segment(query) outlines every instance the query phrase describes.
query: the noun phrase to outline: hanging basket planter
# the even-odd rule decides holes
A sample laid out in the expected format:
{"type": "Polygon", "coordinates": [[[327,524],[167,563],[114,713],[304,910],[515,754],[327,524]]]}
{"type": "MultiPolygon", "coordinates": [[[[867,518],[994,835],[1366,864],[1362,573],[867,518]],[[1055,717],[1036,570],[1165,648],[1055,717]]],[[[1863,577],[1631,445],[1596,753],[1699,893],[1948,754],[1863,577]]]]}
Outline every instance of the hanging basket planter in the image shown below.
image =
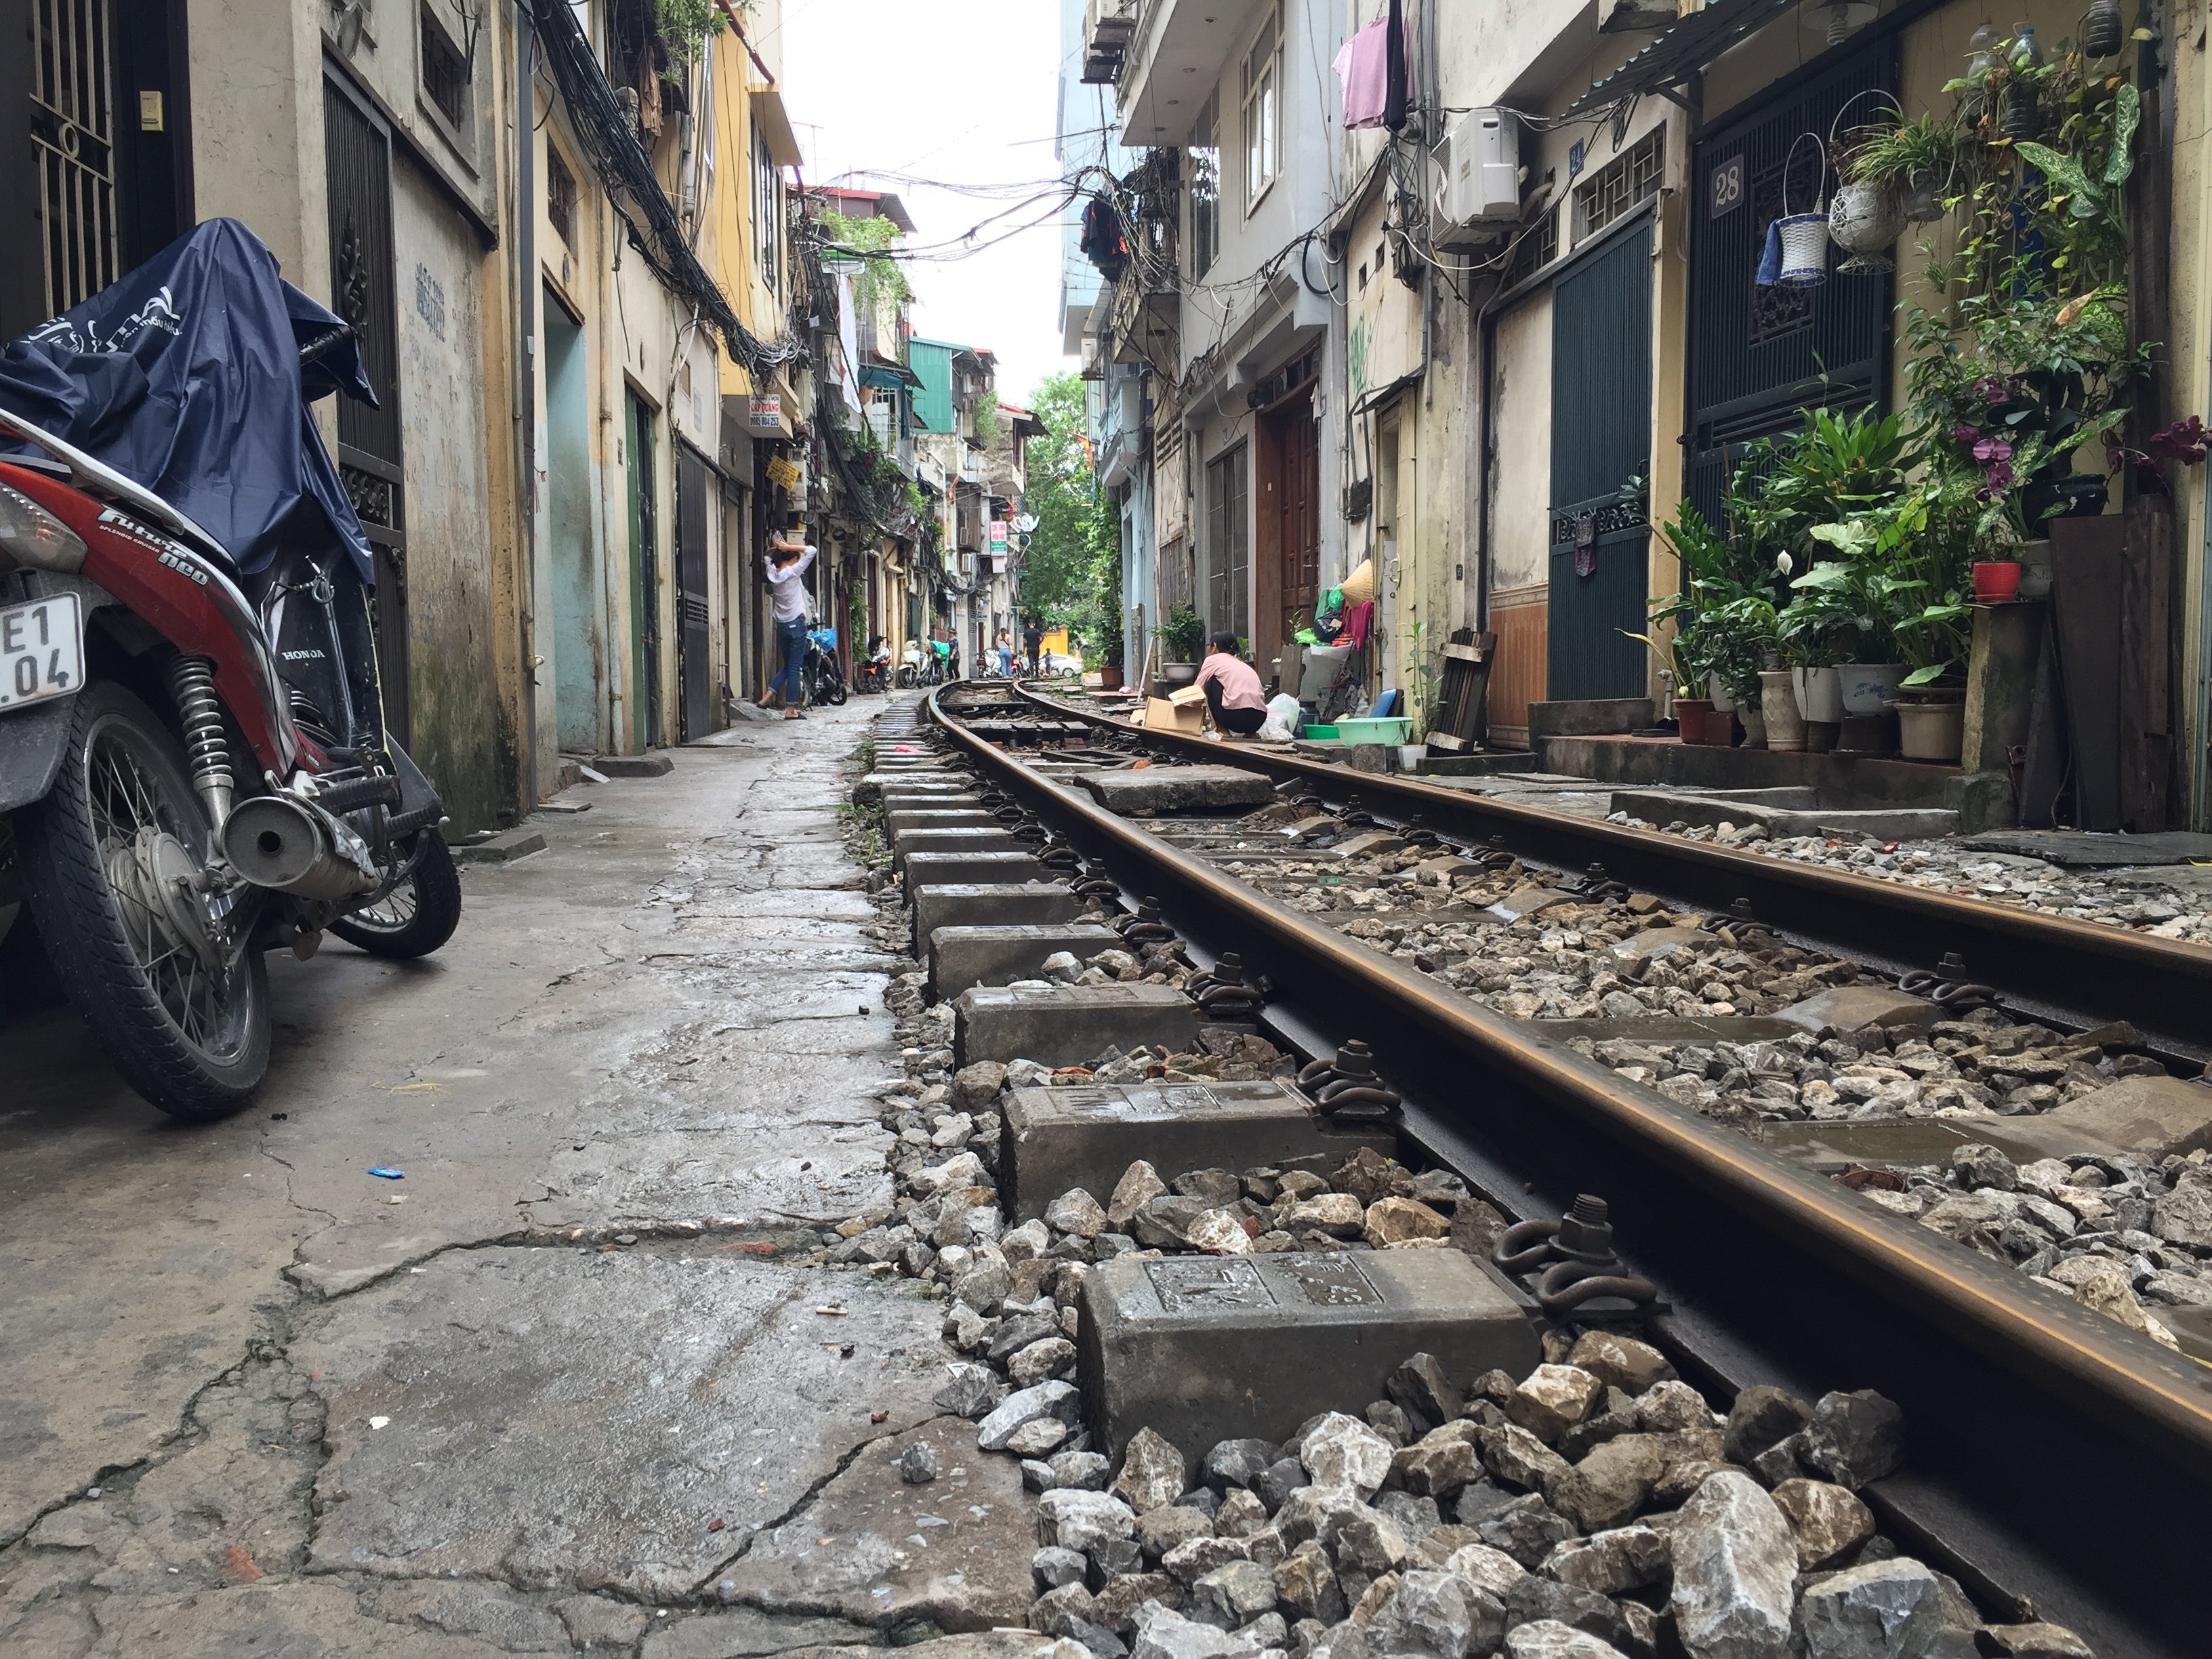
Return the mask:
{"type": "Polygon", "coordinates": [[[1826,227],[1829,238],[1850,256],[1837,267],[1838,274],[1886,274],[1896,269],[1888,252],[1903,232],[1906,218],[1898,201],[1886,187],[1870,185],[1846,185],[1838,189],[1831,206],[1826,227]]]}
{"type": "Polygon", "coordinates": [[[1783,215],[1770,223],[1762,261],[1756,280],[1759,286],[1814,287],[1826,282],[1829,232],[1825,192],[1826,161],[1818,133],[1806,132],[1794,141],[1784,167],[1783,215]],[[1789,173],[1797,146],[1810,139],[1821,156],[1821,170],[1817,185],[1812,210],[1792,213],[1789,196],[1789,173]]]}
{"type": "MultiPolygon", "coordinates": [[[[1872,88],[1846,100],[1832,122],[1826,154],[1836,158],[1839,183],[1828,212],[1829,237],[1850,257],[1837,267],[1838,274],[1887,274],[1896,268],[1887,252],[1904,231],[1906,217],[1899,196],[1886,184],[1840,182],[1845,149],[1854,148],[1839,143],[1844,113],[1863,97],[1887,95],[1872,88]]],[[[1886,112],[1901,120],[1901,113],[1892,102],[1886,112]]],[[[1873,130],[1855,127],[1854,135],[1873,130]]]]}

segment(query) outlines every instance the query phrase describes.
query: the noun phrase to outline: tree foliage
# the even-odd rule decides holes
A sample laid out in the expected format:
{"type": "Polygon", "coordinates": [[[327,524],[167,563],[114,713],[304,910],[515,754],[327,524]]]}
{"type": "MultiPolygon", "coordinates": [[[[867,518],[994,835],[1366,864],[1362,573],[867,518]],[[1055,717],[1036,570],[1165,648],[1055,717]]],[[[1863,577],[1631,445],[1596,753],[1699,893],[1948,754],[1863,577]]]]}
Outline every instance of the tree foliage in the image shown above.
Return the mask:
{"type": "Polygon", "coordinates": [[[1043,381],[1034,398],[1034,411],[1045,430],[1028,441],[1026,509],[1038,520],[1020,571],[1020,604],[1024,615],[1036,614],[1049,626],[1068,625],[1088,649],[1121,637],[1120,549],[1114,505],[1097,486],[1088,439],[1085,385],[1077,374],[1064,372],[1043,381]]]}
{"type": "Polygon", "coordinates": [[[855,302],[866,311],[885,307],[894,311],[912,299],[912,289],[898,263],[884,252],[904,234],[894,222],[884,216],[853,217],[826,209],[819,215],[820,228],[835,249],[860,258],[862,270],[854,281],[855,302]]]}

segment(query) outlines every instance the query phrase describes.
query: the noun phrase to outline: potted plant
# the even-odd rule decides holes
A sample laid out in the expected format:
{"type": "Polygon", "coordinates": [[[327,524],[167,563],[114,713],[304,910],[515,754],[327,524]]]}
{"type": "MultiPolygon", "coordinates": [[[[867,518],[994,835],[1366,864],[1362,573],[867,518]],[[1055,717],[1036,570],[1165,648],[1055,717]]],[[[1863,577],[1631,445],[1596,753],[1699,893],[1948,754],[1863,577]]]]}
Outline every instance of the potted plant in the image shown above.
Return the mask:
{"type": "Polygon", "coordinates": [[[1124,637],[1118,629],[1109,629],[1103,640],[1100,684],[1103,690],[1119,690],[1123,686],[1126,647],[1124,637]]]}
{"type": "Polygon", "coordinates": [[[1961,154],[1962,124],[1958,117],[1942,118],[1931,111],[1917,118],[1887,127],[1863,130],[1839,161],[1838,170],[1848,184],[1886,190],[1893,195],[1910,222],[1929,223],[1943,216],[1945,201],[1954,197],[1965,182],[1961,154]]]}
{"type": "Polygon", "coordinates": [[[1206,636],[1206,623],[1192,607],[1184,605],[1174,610],[1160,629],[1164,649],[1170,653],[1162,665],[1162,678],[1172,686],[1188,686],[1195,680],[1206,636]]]}
{"type": "Polygon", "coordinates": [[[1681,696],[1682,689],[1702,689],[1705,673],[1691,614],[1680,599],[1659,603],[1654,609],[1654,623],[1673,619],[1678,626],[1663,641],[1649,634],[1629,634],[1626,635],[1641,643],[1668,666],[1677,690],[1672,703],[1680,741],[1688,745],[1705,742],[1705,723],[1713,707],[1710,699],[1681,696]]]}

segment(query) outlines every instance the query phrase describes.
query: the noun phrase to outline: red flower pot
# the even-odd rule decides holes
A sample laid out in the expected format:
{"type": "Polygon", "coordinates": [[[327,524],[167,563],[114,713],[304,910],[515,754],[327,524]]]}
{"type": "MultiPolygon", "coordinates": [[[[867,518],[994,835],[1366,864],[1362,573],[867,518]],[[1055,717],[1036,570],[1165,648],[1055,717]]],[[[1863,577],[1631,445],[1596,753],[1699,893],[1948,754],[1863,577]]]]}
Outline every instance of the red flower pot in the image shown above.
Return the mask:
{"type": "Polygon", "coordinates": [[[2017,599],[2021,578],[2021,565],[2017,562],[2001,561],[1997,562],[1976,562],[1971,568],[1975,601],[1980,604],[1995,604],[2010,602],[2017,599]]]}
{"type": "Polygon", "coordinates": [[[1705,723],[1713,712],[1713,705],[1710,700],[1677,698],[1674,707],[1680,730],[1680,742],[1690,744],[1703,744],[1705,723]]]}

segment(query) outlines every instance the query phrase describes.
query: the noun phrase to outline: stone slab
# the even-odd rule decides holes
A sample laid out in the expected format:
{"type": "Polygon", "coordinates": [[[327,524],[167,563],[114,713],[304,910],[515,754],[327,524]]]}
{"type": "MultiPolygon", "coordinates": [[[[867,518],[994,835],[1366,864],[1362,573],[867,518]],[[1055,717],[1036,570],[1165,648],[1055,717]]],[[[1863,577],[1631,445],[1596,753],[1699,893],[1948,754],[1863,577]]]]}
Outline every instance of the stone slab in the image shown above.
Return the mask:
{"type": "Polygon", "coordinates": [[[866,1447],[799,1515],[756,1539],[750,1552],[716,1583],[720,1595],[772,1612],[823,1613],[857,1623],[891,1627],[925,1620],[947,1632],[971,1632],[1021,1624],[1034,1597],[1030,1559],[1036,1548],[1036,1523],[1017,1459],[979,1453],[973,1422],[942,1415],[910,1433],[883,1437],[866,1447]],[[909,1485],[896,1468],[896,1459],[917,1441],[933,1447],[939,1473],[933,1481],[909,1485]]]}
{"type": "Polygon", "coordinates": [[[1533,702],[1528,705],[1528,726],[1532,744],[1540,751],[1542,739],[1560,736],[1631,732],[1652,726],[1656,715],[1653,701],[1646,696],[1613,699],[1579,699],[1533,702]]]}
{"type": "Polygon", "coordinates": [[[1945,1016],[1936,1003],[1881,985],[1851,985],[1834,988],[1777,1012],[1771,1017],[1819,1036],[1845,1034],[1875,1025],[1888,1029],[1931,1024],[1945,1016]]]}
{"type": "Polygon", "coordinates": [[[1069,923],[1058,925],[1011,924],[940,928],[927,939],[931,1000],[939,1000],[974,987],[1002,985],[1012,980],[1036,976],[1047,957],[1064,951],[1082,960],[1121,944],[1119,935],[1097,924],[1069,923]]]}
{"type": "Polygon", "coordinates": [[[1994,1144],[2000,1128],[2024,1120],[1997,1118],[1910,1118],[1893,1116],[1856,1120],[1792,1122],[1764,1126],[1757,1133],[1771,1150],[1817,1172],[1831,1176],[1855,1164],[1920,1167],[1947,1164],[1954,1149],[1966,1144],[1994,1144]]]}
{"type": "Polygon", "coordinates": [[[1455,1249],[1158,1258],[1123,1255],[1095,1267],[1085,1278],[1079,1304],[1078,1370],[1094,1444],[1116,1456],[1136,1430],[1148,1425],[1192,1455],[1227,1437],[1284,1440],[1311,1415],[1383,1397],[1389,1373],[1413,1352],[1431,1352],[1453,1378],[1473,1378],[1496,1366],[1522,1376],[1540,1359],[1537,1338],[1518,1301],[1486,1267],[1455,1249]]]}
{"type": "Polygon", "coordinates": [[[884,1284],[733,1257],[495,1247],[440,1254],[421,1267],[334,1301],[289,1352],[324,1402],[329,1459],[317,1473],[311,1571],[406,1578],[478,1578],[516,1583],[603,1585],[632,1599],[678,1600],[743,1547],[752,1530],[780,1522],[872,1438],[908,1431],[942,1414],[930,1397],[943,1381],[939,1310],[913,1281],[884,1284]],[[847,1310],[833,1319],[814,1310],[831,1303],[847,1310]]]}
{"type": "Polygon", "coordinates": [[[1016,885],[963,884],[923,884],[912,890],[910,899],[915,916],[915,939],[928,939],[940,928],[963,926],[1063,923],[1073,921],[1082,909],[1082,901],[1067,886],[1054,883],[1032,883],[1016,885]]]}
{"type": "Polygon", "coordinates": [[[592,757],[589,763],[590,767],[608,777],[651,777],[666,775],[673,770],[672,758],[664,752],[651,752],[641,755],[629,756],[613,755],[592,757]]]}
{"type": "Polygon", "coordinates": [[[1370,1126],[1361,1131],[1330,1128],[1303,1095],[1279,1082],[1251,1081],[1028,1088],[1013,1091],[1004,1102],[999,1173],[1001,1200],[1016,1222],[1036,1217],[1060,1194],[1079,1187],[1103,1203],[1130,1163],[1143,1158],[1168,1182],[1192,1170],[1267,1165],[1331,1170],[1364,1146],[1393,1158],[1400,1149],[1395,1128],[1370,1126]]]}
{"type": "Polygon", "coordinates": [[[1679,822],[1692,826],[1717,827],[1725,822],[1740,827],[1751,823],[1765,823],[1774,810],[1817,808],[1817,791],[1802,786],[1748,789],[1724,793],[1687,793],[1660,789],[1614,790],[1608,796],[1608,809],[1664,827],[1679,822]]]}
{"type": "Polygon", "coordinates": [[[1089,1065],[1109,1047],[1127,1050],[1139,1045],[1188,1052],[1194,1044],[1200,1018],[1197,1005],[1167,985],[1117,984],[1040,988],[973,987],[954,1000],[956,1063],[962,1067],[981,1060],[1011,1061],[1023,1057],[1049,1066],[1089,1065]]]}
{"type": "Polygon", "coordinates": [[[1861,810],[1817,810],[1802,812],[1774,812],[1766,816],[1767,830],[1773,838],[1786,838],[1824,835],[1843,836],[1863,836],[1884,842],[1941,838],[1958,833],[1960,814],[1954,809],[1927,807],[1893,807],[1861,810]]]}
{"type": "Polygon", "coordinates": [[[2069,868],[2106,868],[2179,864],[2198,860],[2212,860],[2212,835],[2178,831],[2133,836],[2070,831],[1993,830],[1966,838],[1960,845],[1967,849],[2008,853],[2033,857],[2069,868]]]}
{"type": "Polygon", "coordinates": [[[513,861],[544,850],[548,844],[543,833],[534,829],[519,828],[499,832],[481,841],[451,848],[455,863],[501,863],[513,861]]]}
{"type": "Polygon", "coordinates": [[[979,884],[994,884],[1014,885],[1042,883],[1049,872],[1033,854],[1018,844],[1005,850],[987,848],[970,850],[916,849],[908,852],[902,861],[902,879],[910,893],[919,885],[979,884]]]}
{"type": "Polygon", "coordinates": [[[1579,901],[1577,895],[1562,890],[1530,884],[1516,888],[1503,897],[1485,908],[1488,913],[1510,921],[1538,915],[1544,910],[1579,901]]]}
{"type": "Polygon", "coordinates": [[[1778,1041],[1801,1032],[1803,1028],[1771,1016],[1726,1016],[1708,1018],[1657,1016],[1642,1018],[1591,1018],[1529,1021],[1531,1032],[1566,1042],[1583,1037],[1595,1041],[1625,1040],[1645,1043],[1709,1043],[1722,1041],[1741,1043],[1757,1041],[1778,1041]]]}
{"type": "Polygon", "coordinates": [[[1231,767],[1200,765],[1088,772],[1077,781],[1103,807],[1124,816],[1255,807],[1270,804],[1273,799],[1272,781],[1261,774],[1231,767]]]}
{"type": "Polygon", "coordinates": [[[1412,768],[1416,775],[1434,776],[1476,776],[1533,771],[1539,757],[1529,751],[1505,751],[1462,755],[1431,753],[1412,768]]]}
{"type": "Polygon", "coordinates": [[[2155,1163],[2167,1156],[2188,1154],[2212,1146],[2212,1085],[2169,1077],[2128,1077],[2038,1115],[2002,1118],[1984,1138],[2015,1156],[2031,1158],[2091,1152],[2118,1152],[2155,1163]]]}

